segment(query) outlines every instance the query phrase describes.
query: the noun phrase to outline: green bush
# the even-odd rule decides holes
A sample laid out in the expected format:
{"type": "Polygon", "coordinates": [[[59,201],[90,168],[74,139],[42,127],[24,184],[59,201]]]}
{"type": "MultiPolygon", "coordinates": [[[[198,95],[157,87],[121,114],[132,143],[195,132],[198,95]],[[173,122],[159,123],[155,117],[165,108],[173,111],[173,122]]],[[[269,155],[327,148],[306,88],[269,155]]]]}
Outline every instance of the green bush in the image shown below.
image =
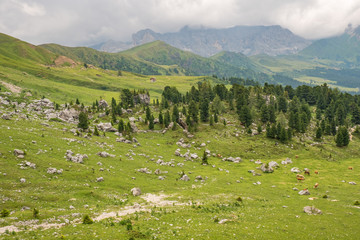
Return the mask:
{"type": "Polygon", "coordinates": [[[1,217],[8,217],[10,215],[10,211],[6,209],[3,209],[0,214],[1,217]]]}
{"type": "Polygon", "coordinates": [[[354,205],[357,206],[359,206],[360,204],[360,202],[359,201],[355,201],[354,205]]]}
{"type": "Polygon", "coordinates": [[[83,224],[92,224],[93,222],[93,220],[88,216],[90,215],[85,215],[83,219],[83,224]]]}

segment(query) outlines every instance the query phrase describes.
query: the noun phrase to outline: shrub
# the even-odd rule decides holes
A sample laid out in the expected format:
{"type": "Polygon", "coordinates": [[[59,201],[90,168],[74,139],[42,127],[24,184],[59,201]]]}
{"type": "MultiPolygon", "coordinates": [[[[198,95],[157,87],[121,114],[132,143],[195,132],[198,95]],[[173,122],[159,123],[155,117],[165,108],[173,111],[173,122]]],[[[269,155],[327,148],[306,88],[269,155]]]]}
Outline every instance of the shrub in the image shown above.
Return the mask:
{"type": "Polygon", "coordinates": [[[93,220],[88,216],[90,215],[85,215],[83,219],[83,224],[92,224],[93,222],[93,220]]]}
{"type": "Polygon", "coordinates": [[[0,212],[0,216],[3,217],[8,217],[10,215],[10,211],[6,209],[4,209],[0,212]]]}
{"type": "Polygon", "coordinates": [[[360,204],[360,203],[357,199],[357,201],[355,201],[354,205],[357,206],[359,206],[360,204]]]}
{"type": "Polygon", "coordinates": [[[242,202],[243,201],[241,197],[239,197],[235,199],[237,200],[235,201],[242,202]]]}
{"type": "Polygon", "coordinates": [[[39,216],[39,210],[35,208],[33,210],[33,216],[34,218],[38,218],[39,216]]]}

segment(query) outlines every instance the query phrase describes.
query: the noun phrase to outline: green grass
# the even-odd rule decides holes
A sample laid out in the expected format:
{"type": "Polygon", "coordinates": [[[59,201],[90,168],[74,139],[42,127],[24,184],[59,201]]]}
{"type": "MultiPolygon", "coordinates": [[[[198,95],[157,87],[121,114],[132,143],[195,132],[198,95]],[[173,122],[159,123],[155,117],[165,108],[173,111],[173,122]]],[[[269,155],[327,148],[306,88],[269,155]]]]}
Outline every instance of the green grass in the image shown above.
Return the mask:
{"type": "MultiPolygon", "coordinates": [[[[354,239],[359,233],[357,226],[360,213],[359,209],[353,207],[354,202],[360,199],[359,186],[346,183],[350,181],[360,182],[359,139],[356,135],[347,148],[336,148],[333,137],[323,138],[323,144],[311,146],[313,142],[312,137],[295,137],[291,143],[275,145],[275,141],[267,139],[264,135],[250,136],[241,132],[245,130],[238,125],[227,125],[217,124],[213,127],[201,124],[194,138],[188,139],[179,128],[164,134],[153,132],[135,134],[141,145],[135,148],[130,144],[116,142],[116,136],[112,133],[106,133],[106,137],[93,137],[89,139],[75,136],[68,130],[76,126],[70,124],[40,120],[25,120],[13,118],[9,121],[0,119],[1,168],[0,206],[13,212],[10,216],[0,221],[0,227],[10,225],[16,222],[33,220],[32,211],[34,207],[40,210],[39,221],[56,223],[68,220],[80,219],[80,223],[70,224],[59,229],[37,230],[25,230],[14,235],[6,234],[2,235],[3,239],[22,238],[54,239],[63,236],[70,239],[108,238],[127,239],[133,236],[166,239],[190,239],[240,238],[293,239],[301,236],[311,239],[345,238],[354,239]],[[150,193],[168,195],[170,200],[174,200],[187,205],[152,208],[150,212],[143,212],[122,217],[122,219],[131,219],[133,231],[129,231],[115,219],[108,219],[89,225],[80,224],[87,213],[92,219],[103,212],[117,211],[137,203],[146,205],[145,200],[131,195],[130,190],[134,187],[140,187],[143,194],[150,193]],[[210,157],[208,166],[201,165],[201,160],[187,161],[173,154],[178,147],[176,143],[181,137],[190,143],[194,141],[190,150],[201,156],[205,148],[224,157],[241,157],[244,161],[238,164],[223,161],[216,157],[210,157]],[[279,163],[287,157],[291,157],[294,163],[287,166],[282,165],[273,173],[254,176],[247,171],[258,167],[250,159],[266,162],[273,160],[279,163]],[[37,164],[36,169],[21,170],[18,164],[23,161],[16,158],[12,153],[15,148],[25,150],[25,160],[37,164]],[[88,154],[89,158],[82,164],[70,163],[64,158],[65,152],[70,149],[75,153],[88,154]],[[291,167],[309,168],[312,174],[303,182],[299,183],[290,171],[291,167]],[[167,178],[161,182],[155,174],[138,173],[137,169],[147,167],[153,172],[157,169],[169,172],[163,175],[167,178]],[[324,214],[319,216],[309,216],[302,212],[303,207],[313,205],[322,210],[324,214]],[[49,166],[64,170],[61,175],[50,175],[45,172],[49,166]],[[166,162],[173,160],[175,167],[155,164],[161,155],[166,162]],[[300,196],[292,187],[300,189],[309,188],[311,196],[300,196]],[[117,156],[114,158],[101,158],[95,154],[101,151],[106,151],[117,156]],[[188,182],[178,181],[182,170],[192,179],[188,182]],[[209,178],[205,181],[194,182],[197,175],[209,178]],[[226,224],[215,223],[215,219],[230,219],[226,224]],[[131,161],[126,155],[131,150],[136,153],[131,161]],[[96,177],[104,177],[104,182],[96,182],[96,177]],[[311,188],[316,182],[320,183],[318,189],[311,188]],[[22,206],[29,206],[30,210],[21,211],[22,206]],[[71,138],[77,140],[71,143],[64,138],[71,138]],[[208,146],[198,149],[203,141],[208,146]],[[20,183],[20,178],[25,178],[27,183],[20,183]],[[242,204],[237,201],[238,196],[243,199],[242,204]],[[318,198],[311,202],[308,197],[318,198]],[[254,185],[259,180],[262,185],[254,185]],[[313,174],[315,170],[319,171],[318,175],[313,174]],[[176,163],[183,163],[182,168],[176,163]],[[350,165],[354,170],[347,170],[350,165]],[[138,155],[145,154],[150,158],[138,155]],[[70,205],[76,207],[72,211],[70,205]],[[49,126],[42,125],[45,121],[49,126]],[[234,135],[239,132],[239,138],[234,135]],[[38,154],[40,148],[43,152],[38,154]],[[326,193],[327,199],[323,198],[326,193]]],[[[236,116],[226,115],[227,120],[236,122],[236,116]]],[[[145,125],[137,123],[140,129],[147,129],[145,125]]],[[[181,149],[181,153],[185,153],[186,149],[181,149]]],[[[110,121],[106,117],[103,122],[110,121]]]]}

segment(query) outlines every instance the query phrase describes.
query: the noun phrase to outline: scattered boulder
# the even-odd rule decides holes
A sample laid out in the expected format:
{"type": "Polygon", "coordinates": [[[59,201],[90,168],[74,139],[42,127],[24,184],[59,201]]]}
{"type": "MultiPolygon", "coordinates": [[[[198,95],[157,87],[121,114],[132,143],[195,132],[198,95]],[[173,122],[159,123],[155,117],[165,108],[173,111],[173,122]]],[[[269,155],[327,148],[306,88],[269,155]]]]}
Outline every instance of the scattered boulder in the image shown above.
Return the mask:
{"type": "Polygon", "coordinates": [[[295,167],[293,167],[292,169],[291,167],[291,172],[296,173],[300,173],[301,172],[299,168],[295,167]]]}
{"type": "Polygon", "coordinates": [[[102,177],[100,177],[96,179],[96,182],[103,182],[104,180],[104,178],[102,177]]]}
{"type": "Polygon", "coordinates": [[[6,120],[10,120],[11,119],[10,115],[6,114],[3,114],[2,117],[2,119],[6,120]]]}
{"type": "Polygon", "coordinates": [[[277,162],[273,161],[269,162],[269,167],[270,167],[274,169],[275,168],[279,168],[279,164],[277,162]]]}
{"type": "Polygon", "coordinates": [[[287,159],[281,162],[281,164],[285,165],[293,163],[291,162],[293,161],[289,158],[287,158],[287,159]]]}
{"type": "Polygon", "coordinates": [[[133,196],[137,196],[141,195],[141,191],[140,188],[132,188],[131,191],[133,195],[133,196]]]}
{"type": "Polygon", "coordinates": [[[21,178],[20,181],[21,183],[25,183],[26,181],[26,179],[25,178],[21,178]]]}
{"type": "Polygon", "coordinates": [[[100,131],[109,132],[114,132],[118,131],[110,124],[112,123],[99,123],[98,125],[97,123],[97,127],[100,131]]]}
{"type": "Polygon", "coordinates": [[[19,158],[24,158],[24,153],[25,155],[24,151],[18,149],[14,149],[14,155],[19,158]]]}
{"type": "Polygon", "coordinates": [[[47,171],[48,174],[61,174],[63,171],[63,169],[56,170],[58,169],[55,168],[48,168],[47,171]]]}
{"type": "Polygon", "coordinates": [[[356,185],[356,182],[351,181],[350,183],[349,181],[349,184],[354,185],[356,185]]]}
{"type": "Polygon", "coordinates": [[[180,180],[185,181],[189,181],[190,179],[185,173],[180,179],[180,180]]]}
{"type": "Polygon", "coordinates": [[[253,163],[260,165],[262,164],[261,160],[257,160],[253,163]]]}
{"type": "Polygon", "coordinates": [[[272,167],[269,166],[271,165],[267,163],[263,163],[260,168],[262,172],[267,173],[272,173],[274,171],[272,167]]]}
{"type": "Polygon", "coordinates": [[[318,209],[313,206],[305,206],[303,210],[304,212],[310,215],[318,215],[322,214],[322,211],[318,209]]]}
{"type": "Polygon", "coordinates": [[[141,168],[137,170],[138,172],[143,173],[150,174],[153,172],[147,168],[141,168]]]}
{"type": "Polygon", "coordinates": [[[75,163],[83,163],[84,160],[82,159],[86,159],[89,157],[85,154],[76,154],[74,157],[74,153],[70,150],[67,150],[66,154],[65,155],[66,159],[69,161],[71,161],[75,163]]]}
{"type": "Polygon", "coordinates": [[[98,152],[97,155],[104,158],[111,157],[115,157],[115,155],[107,153],[108,152],[102,151],[104,152],[98,152]]]}
{"type": "Polygon", "coordinates": [[[302,190],[297,193],[300,195],[310,195],[310,192],[306,189],[302,190]]]}
{"type": "Polygon", "coordinates": [[[99,103],[98,107],[99,105],[99,108],[107,108],[109,106],[107,102],[103,99],[101,99],[101,101],[100,99],[98,103],[99,103]]]}

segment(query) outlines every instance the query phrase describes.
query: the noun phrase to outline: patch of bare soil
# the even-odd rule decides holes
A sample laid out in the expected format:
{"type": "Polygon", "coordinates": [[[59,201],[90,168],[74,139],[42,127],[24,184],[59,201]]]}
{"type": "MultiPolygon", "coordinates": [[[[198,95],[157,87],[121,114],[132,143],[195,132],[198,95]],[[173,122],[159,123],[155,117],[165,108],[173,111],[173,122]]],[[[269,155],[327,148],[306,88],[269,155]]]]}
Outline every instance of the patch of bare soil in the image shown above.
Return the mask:
{"type": "Polygon", "coordinates": [[[3,85],[12,92],[17,94],[21,92],[22,88],[19,87],[9,83],[2,81],[0,81],[2,85],[3,85]]]}

